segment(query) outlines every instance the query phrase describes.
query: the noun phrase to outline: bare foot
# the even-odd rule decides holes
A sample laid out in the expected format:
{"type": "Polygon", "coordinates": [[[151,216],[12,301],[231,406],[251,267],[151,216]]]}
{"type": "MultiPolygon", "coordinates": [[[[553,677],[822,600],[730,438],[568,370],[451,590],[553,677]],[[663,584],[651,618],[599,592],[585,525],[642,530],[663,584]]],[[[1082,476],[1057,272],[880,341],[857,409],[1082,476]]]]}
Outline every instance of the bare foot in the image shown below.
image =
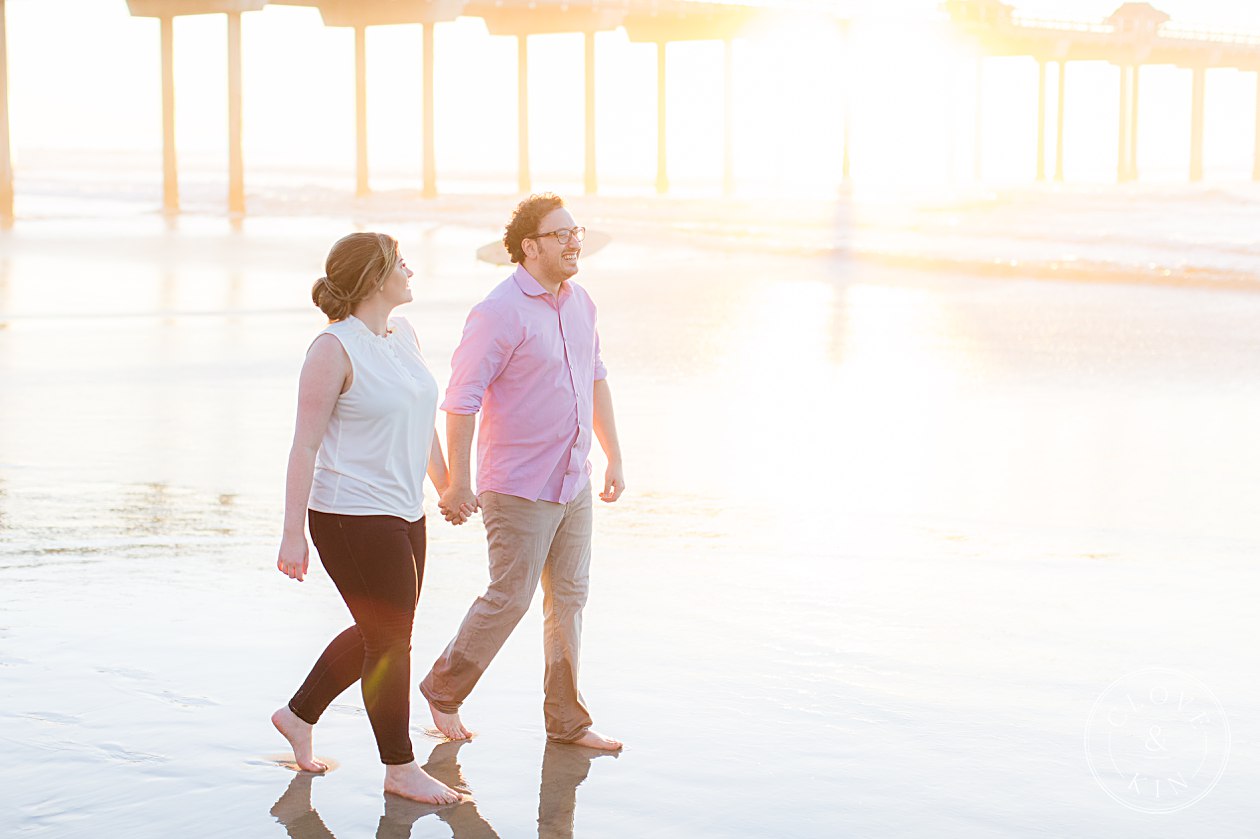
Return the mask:
{"type": "Polygon", "coordinates": [[[296,762],[301,769],[310,772],[322,773],[328,770],[328,766],[313,757],[313,726],[296,716],[291,709],[285,706],[272,713],[271,720],[274,726],[289,742],[293,750],[296,762]]]}
{"type": "Polygon", "coordinates": [[[474,733],[463,726],[458,713],[445,713],[429,702],[430,712],[435,726],[442,735],[451,740],[469,740],[474,733]]]}
{"type": "Polygon", "coordinates": [[[421,802],[432,804],[452,804],[462,801],[463,797],[457,792],[434,778],[421,769],[415,761],[401,765],[387,765],[384,786],[384,792],[421,802]]]}
{"type": "Polygon", "coordinates": [[[592,730],[588,730],[580,737],[571,744],[599,750],[611,752],[621,750],[624,744],[620,741],[606,737],[592,730]]]}

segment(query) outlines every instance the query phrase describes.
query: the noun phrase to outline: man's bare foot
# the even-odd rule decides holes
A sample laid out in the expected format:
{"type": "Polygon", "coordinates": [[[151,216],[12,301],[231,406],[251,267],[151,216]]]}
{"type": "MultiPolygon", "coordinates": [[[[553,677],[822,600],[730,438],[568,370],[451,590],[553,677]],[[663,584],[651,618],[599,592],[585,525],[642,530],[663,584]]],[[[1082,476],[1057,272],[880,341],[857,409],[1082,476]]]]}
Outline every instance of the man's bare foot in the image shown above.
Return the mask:
{"type": "Polygon", "coordinates": [[[289,742],[293,750],[296,763],[304,771],[322,773],[328,771],[328,766],[322,762],[315,759],[313,755],[313,726],[298,717],[285,705],[273,713],[271,720],[276,728],[289,742]]]}
{"type": "Polygon", "coordinates": [[[462,801],[463,797],[457,792],[434,778],[421,769],[417,763],[413,762],[401,765],[387,765],[384,786],[384,792],[421,802],[432,804],[452,804],[462,801]]]}
{"type": "Polygon", "coordinates": [[[429,701],[430,712],[435,726],[442,735],[451,740],[467,740],[473,736],[473,732],[463,726],[458,713],[447,713],[441,711],[429,701]]]}
{"type": "Polygon", "coordinates": [[[592,730],[588,730],[580,737],[571,744],[604,751],[617,751],[622,749],[624,744],[620,741],[606,737],[592,730]]]}

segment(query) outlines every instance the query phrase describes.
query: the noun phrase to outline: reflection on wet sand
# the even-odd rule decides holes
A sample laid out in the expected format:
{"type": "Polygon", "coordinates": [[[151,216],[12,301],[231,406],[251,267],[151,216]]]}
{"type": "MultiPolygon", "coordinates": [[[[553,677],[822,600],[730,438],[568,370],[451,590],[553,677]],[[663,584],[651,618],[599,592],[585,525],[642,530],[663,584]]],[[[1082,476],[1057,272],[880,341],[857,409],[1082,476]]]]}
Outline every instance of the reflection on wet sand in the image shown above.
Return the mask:
{"type": "MultiPolygon", "coordinates": [[[[576,746],[548,743],[543,756],[539,803],[538,839],[573,839],[577,787],[587,778],[592,759],[610,753],[576,746]]],[[[376,839],[408,839],[415,823],[424,816],[434,815],[450,827],[453,839],[496,839],[500,835],[480,813],[475,801],[467,800],[457,805],[435,806],[412,801],[393,795],[384,795],[384,811],[376,831],[376,839]]],[[[311,796],[315,774],[298,772],[269,812],[286,830],[291,839],[337,839],[313,807],[311,796]]],[[[423,768],[432,776],[460,792],[469,793],[469,788],[457,759],[458,751],[470,741],[447,741],[436,746],[423,768]]]]}
{"type": "Polygon", "coordinates": [[[597,757],[610,755],[617,758],[615,753],[577,746],[548,743],[543,756],[538,825],[539,839],[571,839],[574,835],[574,822],[576,803],[576,789],[586,778],[589,772],[591,761],[597,757]]]}
{"type": "Polygon", "coordinates": [[[285,791],[272,807],[269,813],[284,827],[292,839],[327,839],[334,836],[328,829],[311,804],[311,788],[315,775],[304,772],[297,772],[285,791]]]}

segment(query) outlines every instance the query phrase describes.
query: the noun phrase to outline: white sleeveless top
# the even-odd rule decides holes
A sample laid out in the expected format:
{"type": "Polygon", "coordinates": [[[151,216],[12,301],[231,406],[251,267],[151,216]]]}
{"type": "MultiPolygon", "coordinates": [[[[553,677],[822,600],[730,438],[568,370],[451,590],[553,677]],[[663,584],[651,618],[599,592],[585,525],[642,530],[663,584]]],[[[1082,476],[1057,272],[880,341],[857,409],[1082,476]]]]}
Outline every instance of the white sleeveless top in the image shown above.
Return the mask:
{"type": "Polygon", "coordinates": [[[351,388],[339,396],[317,455],[309,507],[316,511],[347,515],[394,515],[413,523],[423,515],[423,487],[435,425],[439,386],[422,359],[413,327],[402,317],[390,318],[391,333],[382,338],[353,315],[329,325],[323,332],[337,337],[348,355],[353,371],[351,388]]]}

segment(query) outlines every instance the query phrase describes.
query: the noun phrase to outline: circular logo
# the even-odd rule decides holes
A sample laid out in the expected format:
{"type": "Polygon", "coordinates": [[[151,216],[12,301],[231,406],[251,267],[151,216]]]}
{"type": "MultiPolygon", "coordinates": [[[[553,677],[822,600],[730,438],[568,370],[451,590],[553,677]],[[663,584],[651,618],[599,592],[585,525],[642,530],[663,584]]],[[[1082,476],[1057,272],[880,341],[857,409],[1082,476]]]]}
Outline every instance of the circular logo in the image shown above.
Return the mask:
{"type": "Polygon", "coordinates": [[[1094,703],[1085,732],[1085,753],[1093,776],[1106,793],[1128,808],[1149,813],[1170,813],[1189,807],[1208,794],[1223,774],[1229,757],[1231,741],[1228,720],[1221,705],[1206,685],[1188,674],[1169,669],[1147,668],[1127,674],[1109,686],[1094,703]]]}

